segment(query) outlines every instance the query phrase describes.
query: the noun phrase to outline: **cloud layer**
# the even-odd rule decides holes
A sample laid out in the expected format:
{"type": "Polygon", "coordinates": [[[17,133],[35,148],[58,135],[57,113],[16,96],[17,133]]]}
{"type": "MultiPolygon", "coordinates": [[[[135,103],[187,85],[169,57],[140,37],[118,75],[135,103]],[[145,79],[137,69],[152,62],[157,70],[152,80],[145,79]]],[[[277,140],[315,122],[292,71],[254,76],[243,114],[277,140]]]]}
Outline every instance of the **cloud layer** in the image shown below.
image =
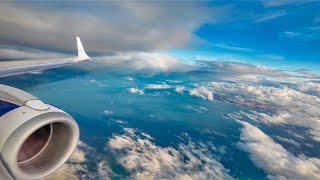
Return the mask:
{"type": "Polygon", "coordinates": [[[74,39],[76,35],[81,37],[89,51],[98,52],[107,52],[141,50],[166,49],[176,47],[184,47],[188,46],[190,40],[194,39],[192,31],[204,22],[216,22],[220,17],[224,15],[228,8],[221,6],[206,6],[206,3],[194,3],[190,2],[180,3],[170,2],[169,7],[167,2],[124,2],[120,3],[114,2],[84,2],[76,3],[72,2],[34,3],[16,3],[2,2],[0,9],[0,39],[3,44],[19,45],[37,47],[44,47],[52,49],[69,50],[73,50],[75,45],[74,39]]]}
{"type": "Polygon", "coordinates": [[[249,100],[258,103],[275,110],[271,113],[264,113],[251,110],[250,114],[242,111],[236,114],[237,117],[244,117],[258,122],[262,122],[268,124],[289,124],[297,126],[304,127],[309,129],[309,133],[315,141],[320,141],[320,126],[319,121],[320,117],[320,113],[318,110],[320,107],[320,101],[319,97],[307,94],[285,87],[278,88],[274,87],[262,86],[257,86],[249,85],[242,83],[240,83],[210,82],[209,87],[212,91],[232,93],[242,97],[245,100],[249,100]]]}
{"type": "Polygon", "coordinates": [[[204,144],[200,145],[191,141],[187,144],[180,144],[178,148],[157,146],[152,141],[152,137],[144,133],[139,135],[139,134],[135,129],[125,128],[125,134],[119,135],[115,135],[108,141],[107,146],[117,157],[117,161],[122,165],[131,176],[130,178],[135,179],[200,179],[232,179],[232,177],[228,175],[228,170],[226,169],[213,157],[204,144]]]}
{"type": "Polygon", "coordinates": [[[190,71],[196,68],[195,66],[185,63],[179,59],[175,57],[166,54],[156,53],[134,52],[128,52],[126,53],[122,53],[115,55],[96,58],[96,60],[101,62],[109,66],[128,69],[130,70],[142,72],[149,72],[153,73],[164,72],[183,72],[190,71]]]}
{"type": "Polygon", "coordinates": [[[267,77],[278,78],[290,77],[292,75],[290,75],[285,72],[281,70],[271,68],[264,66],[258,66],[246,63],[222,61],[210,60],[211,61],[204,60],[206,61],[199,61],[199,63],[203,63],[202,66],[203,66],[201,70],[210,72],[222,78],[229,80],[237,80],[241,81],[248,80],[256,80],[267,77]]]}
{"type": "Polygon", "coordinates": [[[238,143],[238,145],[241,149],[250,153],[250,159],[254,162],[256,166],[261,168],[269,174],[267,178],[274,179],[307,179],[311,180],[316,179],[320,179],[320,159],[307,157],[303,154],[299,155],[295,155],[289,152],[280,145],[275,142],[268,136],[258,128],[246,122],[238,121],[245,127],[241,131],[241,142],[238,143]]]}

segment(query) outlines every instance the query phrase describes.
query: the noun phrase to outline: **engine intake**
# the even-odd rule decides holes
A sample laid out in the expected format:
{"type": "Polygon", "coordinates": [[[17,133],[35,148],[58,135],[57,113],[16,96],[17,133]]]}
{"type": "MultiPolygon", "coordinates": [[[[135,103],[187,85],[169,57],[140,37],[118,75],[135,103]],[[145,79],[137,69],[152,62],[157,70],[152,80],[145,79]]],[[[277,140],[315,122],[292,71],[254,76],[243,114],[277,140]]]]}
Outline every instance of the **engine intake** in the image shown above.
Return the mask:
{"type": "Polygon", "coordinates": [[[79,129],[77,124],[72,117],[65,112],[58,108],[50,105],[45,104],[33,96],[21,90],[7,86],[0,85],[0,98],[2,102],[0,104],[0,173],[0,180],[6,174],[11,176],[6,179],[41,179],[51,174],[64,164],[72,154],[77,145],[79,138],[79,129]]]}

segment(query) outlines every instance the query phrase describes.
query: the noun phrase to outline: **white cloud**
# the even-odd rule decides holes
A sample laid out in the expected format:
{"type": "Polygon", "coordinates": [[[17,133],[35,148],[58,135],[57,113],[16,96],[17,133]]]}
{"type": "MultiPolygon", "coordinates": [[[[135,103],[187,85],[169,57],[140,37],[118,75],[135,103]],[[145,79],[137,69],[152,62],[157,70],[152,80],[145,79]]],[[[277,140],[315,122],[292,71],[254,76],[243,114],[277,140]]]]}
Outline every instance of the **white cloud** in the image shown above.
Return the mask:
{"type": "Polygon", "coordinates": [[[252,120],[262,122],[268,124],[277,124],[286,123],[287,120],[291,118],[291,115],[287,112],[280,112],[276,114],[272,114],[272,115],[266,113],[262,113],[254,111],[250,111],[250,113],[247,113],[243,111],[238,112],[240,113],[233,113],[238,115],[238,117],[247,117],[252,120]]]}
{"type": "Polygon", "coordinates": [[[320,134],[319,125],[319,121],[318,119],[318,124],[317,125],[319,126],[315,126],[312,130],[309,130],[309,132],[313,137],[313,139],[319,142],[320,142],[320,134]]]}
{"type": "Polygon", "coordinates": [[[297,32],[290,31],[286,31],[282,33],[288,37],[301,36],[301,34],[297,32]]]}
{"type": "Polygon", "coordinates": [[[204,107],[200,106],[200,109],[206,111],[208,111],[208,109],[204,107]]]}
{"type": "Polygon", "coordinates": [[[104,114],[108,115],[108,116],[113,114],[113,111],[109,110],[104,110],[104,114]]]}
{"type": "Polygon", "coordinates": [[[138,88],[129,88],[128,90],[130,93],[144,95],[145,94],[143,90],[141,90],[138,88]]]}
{"type": "Polygon", "coordinates": [[[98,174],[100,178],[101,180],[101,178],[104,179],[110,179],[110,176],[114,175],[114,173],[111,169],[109,164],[107,163],[109,162],[102,160],[104,161],[102,161],[97,164],[98,174]]]}
{"type": "Polygon", "coordinates": [[[181,83],[183,81],[175,80],[166,80],[167,82],[174,83],[181,83]]]}
{"type": "Polygon", "coordinates": [[[189,144],[180,144],[178,149],[171,147],[163,147],[155,145],[151,140],[151,136],[139,136],[135,129],[125,128],[126,133],[122,135],[114,135],[108,142],[107,148],[110,148],[113,153],[118,156],[117,160],[126,170],[131,175],[130,179],[199,179],[233,179],[228,174],[228,170],[224,168],[222,164],[215,160],[204,144],[199,145],[193,142],[189,142],[189,144]]]}
{"type": "Polygon", "coordinates": [[[238,143],[238,145],[241,149],[250,153],[250,158],[254,163],[258,167],[262,169],[270,175],[267,176],[271,179],[309,179],[311,180],[316,179],[320,179],[320,159],[316,158],[307,157],[303,154],[295,155],[289,152],[280,145],[275,142],[268,136],[258,128],[246,122],[238,121],[245,127],[241,131],[241,142],[238,143]]]}
{"type": "Polygon", "coordinates": [[[248,85],[241,83],[235,83],[213,82],[209,84],[213,91],[225,92],[234,93],[243,97],[247,100],[250,100],[264,105],[275,110],[271,113],[265,113],[253,111],[249,113],[241,112],[235,114],[239,117],[243,116],[251,119],[257,121],[269,124],[289,124],[302,127],[305,127],[309,129],[309,133],[313,139],[319,141],[320,139],[320,125],[319,121],[320,117],[320,98],[316,96],[305,94],[287,87],[277,88],[273,87],[259,86],[254,86],[248,85]]]}
{"type": "Polygon", "coordinates": [[[285,11],[273,11],[273,12],[265,14],[261,16],[258,16],[254,22],[255,23],[259,23],[272,20],[285,15],[288,13],[285,11]]]}
{"type": "Polygon", "coordinates": [[[85,153],[81,150],[77,148],[72,155],[69,160],[70,162],[75,163],[80,163],[85,161],[85,153]]]}
{"type": "Polygon", "coordinates": [[[264,66],[248,64],[248,63],[233,62],[227,61],[223,61],[203,60],[197,62],[202,63],[200,70],[206,71],[215,75],[225,80],[240,81],[255,81],[266,77],[275,79],[286,78],[292,76],[286,73],[281,70],[271,68],[264,66]]]}
{"type": "Polygon", "coordinates": [[[290,5],[299,4],[309,2],[314,0],[261,0],[262,4],[266,7],[277,7],[281,6],[290,5]]]}
{"type": "Polygon", "coordinates": [[[148,84],[146,88],[149,89],[167,89],[171,88],[171,86],[164,83],[162,84],[148,84]]]}
{"type": "Polygon", "coordinates": [[[102,62],[108,65],[109,66],[116,66],[120,68],[132,69],[135,71],[141,71],[156,72],[154,73],[161,72],[181,72],[190,71],[196,68],[194,65],[192,65],[185,63],[179,59],[175,57],[165,54],[156,53],[136,52],[129,52],[127,53],[123,53],[111,56],[98,57],[94,59],[101,62],[102,62]]]}
{"type": "Polygon", "coordinates": [[[286,138],[279,136],[275,136],[275,138],[281,141],[286,143],[291,144],[297,147],[300,147],[300,144],[295,141],[291,139],[286,138]]]}
{"type": "Polygon", "coordinates": [[[79,140],[78,146],[73,153],[70,158],[68,162],[66,163],[54,173],[48,177],[47,177],[44,179],[50,180],[59,179],[63,180],[67,180],[71,179],[72,180],[76,180],[80,178],[77,173],[78,171],[88,172],[86,165],[82,164],[86,161],[86,155],[84,151],[91,149],[92,148],[86,145],[86,144],[80,141],[79,140]]]}
{"type": "Polygon", "coordinates": [[[142,132],[141,132],[141,136],[142,135],[148,139],[150,139],[151,140],[155,138],[152,138],[149,134],[142,132]]]}
{"type": "Polygon", "coordinates": [[[55,179],[64,180],[78,180],[79,178],[75,173],[75,172],[80,171],[85,171],[85,168],[82,166],[78,164],[74,165],[69,164],[65,164],[54,173],[51,175],[43,179],[46,180],[57,180],[55,179]]]}
{"type": "Polygon", "coordinates": [[[131,77],[126,77],[125,79],[129,81],[133,81],[135,80],[131,77]]]}
{"type": "Polygon", "coordinates": [[[307,79],[311,79],[320,80],[320,75],[318,74],[313,73],[306,69],[302,69],[304,68],[300,69],[298,69],[294,71],[302,75],[303,78],[307,79]]]}
{"type": "Polygon", "coordinates": [[[189,105],[188,104],[187,108],[199,113],[202,113],[201,109],[198,109],[189,105]]]}
{"type": "Polygon", "coordinates": [[[112,122],[113,121],[120,124],[126,124],[128,123],[122,120],[116,119],[114,120],[113,118],[112,122]]]}
{"type": "Polygon", "coordinates": [[[200,86],[196,88],[190,90],[189,94],[193,96],[199,97],[205,100],[208,100],[213,101],[214,97],[212,92],[207,88],[204,86],[200,86]]]}
{"type": "Polygon", "coordinates": [[[181,86],[177,86],[175,89],[175,91],[182,94],[185,89],[185,87],[181,86]]]}
{"type": "Polygon", "coordinates": [[[67,180],[90,179],[109,179],[115,175],[110,166],[108,162],[99,158],[95,149],[89,146],[81,141],[80,140],[76,149],[68,161],[60,168],[54,173],[48,177],[43,179],[50,180],[57,180],[55,179],[63,180],[67,180]],[[89,167],[93,164],[96,164],[96,170],[91,170],[95,167],[89,167]]]}
{"type": "Polygon", "coordinates": [[[249,52],[253,51],[252,49],[241,47],[234,46],[223,44],[211,44],[214,46],[225,49],[235,51],[249,52]]]}
{"type": "Polygon", "coordinates": [[[300,27],[295,29],[291,29],[280,33],[280,35],[285,37],[287,38],[296,39],[304,41],[310,41],[319,40],[320,38],[320,26],[317,24],[313,24],[315,25],[300,27]]]}
{"type": "Polygon", "coordinates": [[[297,90],[301,92],[306,93],[320,97],[320,83],[318,82],[301,82],[297,84],[297,90]]]}

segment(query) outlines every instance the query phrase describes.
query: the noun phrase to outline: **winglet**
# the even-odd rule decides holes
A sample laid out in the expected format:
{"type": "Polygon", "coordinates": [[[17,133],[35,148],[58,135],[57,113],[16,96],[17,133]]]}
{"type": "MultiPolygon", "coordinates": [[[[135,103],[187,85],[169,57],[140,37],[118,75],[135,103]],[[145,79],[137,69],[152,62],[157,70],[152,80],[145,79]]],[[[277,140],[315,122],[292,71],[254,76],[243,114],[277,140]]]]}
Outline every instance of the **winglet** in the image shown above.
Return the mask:
{"type": "Polygon", "coordinates": [[[87,52],[85,52],[80,39],[79,37],[76,37],[77,41],[78,55],[78,61],[91,60],[91,58],[85,53],[87,52]]]}

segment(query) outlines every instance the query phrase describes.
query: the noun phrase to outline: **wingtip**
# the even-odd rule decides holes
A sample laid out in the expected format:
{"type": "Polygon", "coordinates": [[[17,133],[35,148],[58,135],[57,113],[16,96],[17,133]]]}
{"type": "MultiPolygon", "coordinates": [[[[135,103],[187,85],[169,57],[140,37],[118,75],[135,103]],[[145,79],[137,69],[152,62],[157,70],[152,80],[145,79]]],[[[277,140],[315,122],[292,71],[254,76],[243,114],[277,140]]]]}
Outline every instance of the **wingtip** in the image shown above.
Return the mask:
{"type": "Polygon", "coordinates": [[[76,37],[77,41],[78,55],[78,61],[91,60],[91,59],[86,53],[84,50],[82,43],[79,37],[79,36],[76,37]]]}

